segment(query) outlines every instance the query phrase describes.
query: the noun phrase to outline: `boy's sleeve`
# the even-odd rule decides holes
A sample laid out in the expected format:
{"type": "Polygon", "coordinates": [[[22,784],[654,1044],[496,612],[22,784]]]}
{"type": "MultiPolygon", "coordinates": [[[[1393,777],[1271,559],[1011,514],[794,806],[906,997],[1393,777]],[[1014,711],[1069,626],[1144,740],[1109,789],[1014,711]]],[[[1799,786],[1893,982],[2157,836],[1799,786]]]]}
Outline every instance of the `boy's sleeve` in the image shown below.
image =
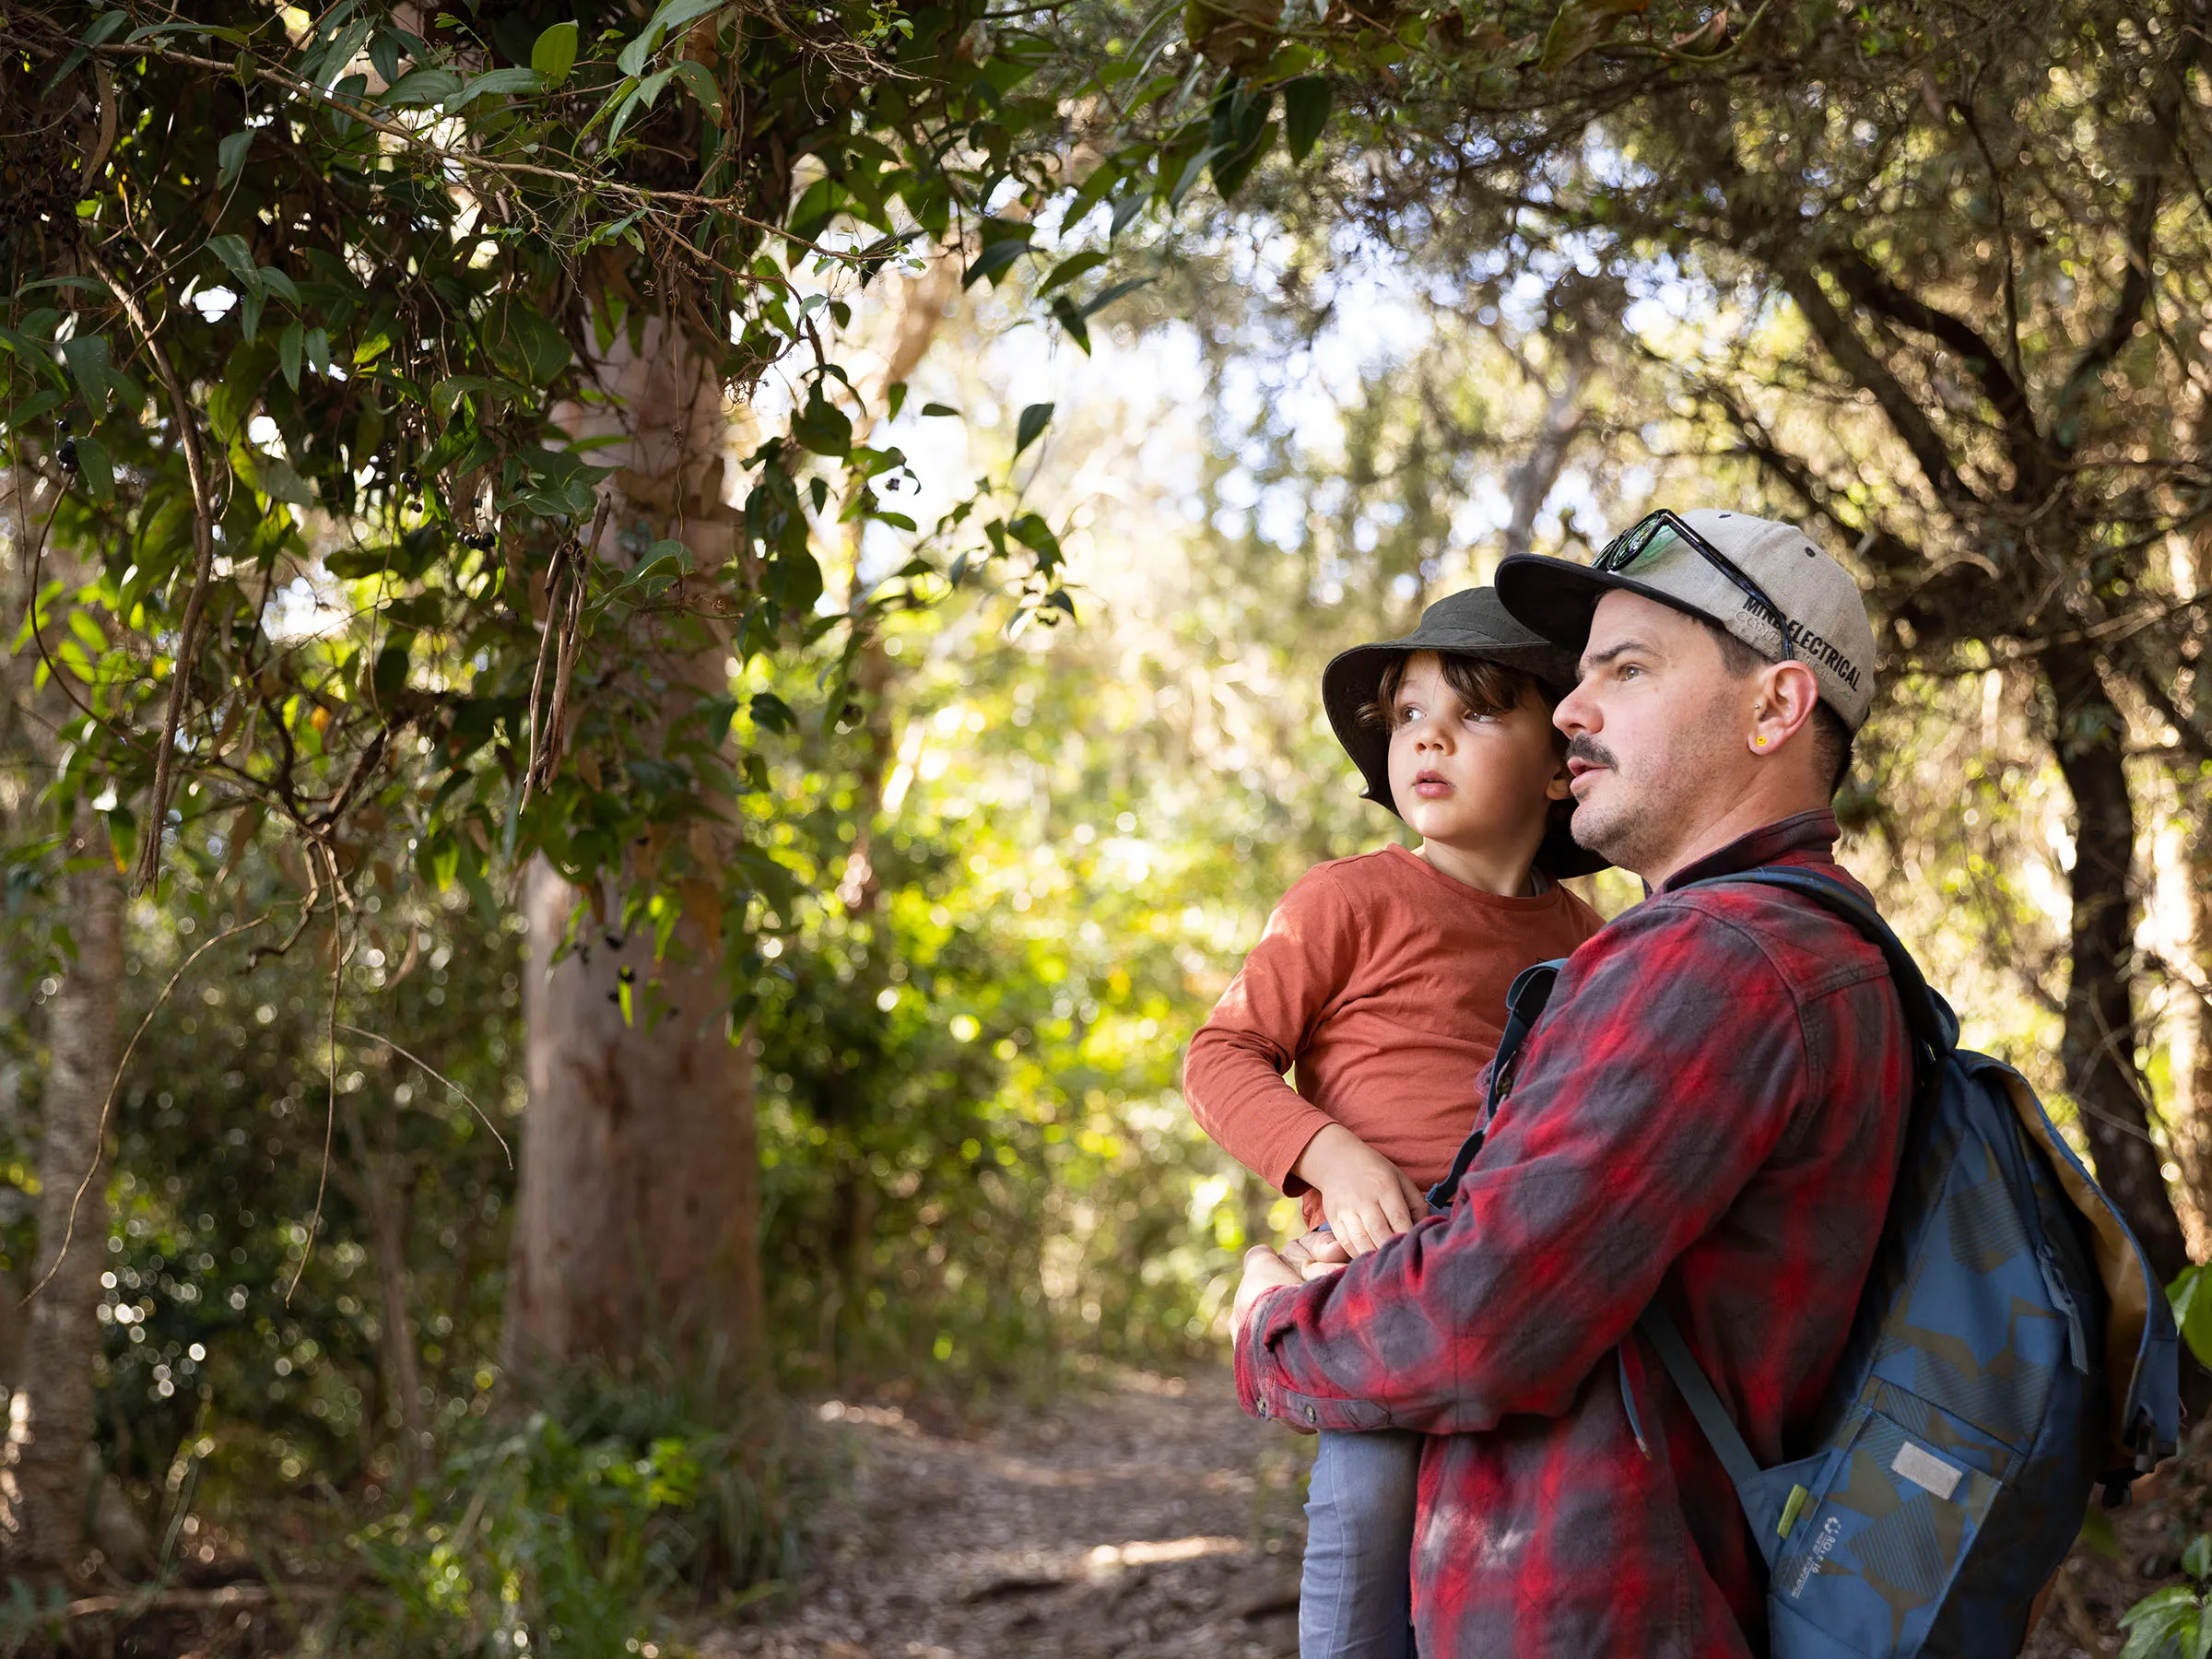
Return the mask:
{"type": "Polygon", "coordinates": [[[1616,922],[1601,942],[1580,952],[1554,995],[1553,1018],[1532,1035],[1520,1075],[1448,1217],[1429,1218],[1326,1279],[1271,1294],[1253,1310],[1236,1344],[1236,1376],[1246,1410],[1318,1429],[1405,1428],[1435,1434],[1486,1430],[1511,1413],[1559,1414],[1592,1367],[1625,1335],[1673,1261],[1714,1222],[1780,1142],[1803,1100],[1807,1062],[1796,999],[1753,938],[1684,906],[1646,906],[1616,922]]]}
{"type": "Polygon", "coordinates": [[[1356,961],[1359,926],[1348,896],[1324,867],[1300,878],[1274,911],[1263,936],[1188,1049],[1184,1071],[1184,1093],[1196,1120],[1209,1136],[1238,1160],[1291,1196],[1307,1189],[1290,1171],[1313,1135],[1331,1120],[1295,1091],[1283,1077],[1333,1000],[1349,981],[1356,961]]]}

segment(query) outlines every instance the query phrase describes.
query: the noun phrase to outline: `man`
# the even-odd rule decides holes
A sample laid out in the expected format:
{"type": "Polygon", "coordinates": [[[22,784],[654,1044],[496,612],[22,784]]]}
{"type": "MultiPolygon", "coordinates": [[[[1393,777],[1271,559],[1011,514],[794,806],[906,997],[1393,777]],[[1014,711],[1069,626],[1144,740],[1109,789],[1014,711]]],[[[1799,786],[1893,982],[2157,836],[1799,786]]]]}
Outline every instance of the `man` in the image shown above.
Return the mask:
{"type": "Polygon", "coordinates": [[[1667,1308],[1762,1464],[1801,1452],[1846,1336],[1889,1198],[1912,1079],[1909,1035],[1879,954],[1846,924],[1794,894],[1710,878],[1768,865],[1806,866],[1850,882],[1832,859],[1830,802],[1872,699],[1874,642],[1854,582],[1795,529],[1737,512],[1648,517],[1587,567],[1523,555],[1503,562],[1497,587],[1516,618],[1580,654],[1581,683],[1554,713],[1569,738],[1576,840],[1644,878],[1653,893],[1570,957],[1448,1211],[1312,1284],[1273,1251],[1250,1252],[1237,1303],[1237,1381],[1246,1409],[1306,1429],[1405,1428],[1428,1432],[1413,1560],[1416,1622],[1424,1656],[1737,1655],[1765,1652],[1764,1569],[1726,1475],[1633,1324],[1654,1299],[1667,1308]]]}

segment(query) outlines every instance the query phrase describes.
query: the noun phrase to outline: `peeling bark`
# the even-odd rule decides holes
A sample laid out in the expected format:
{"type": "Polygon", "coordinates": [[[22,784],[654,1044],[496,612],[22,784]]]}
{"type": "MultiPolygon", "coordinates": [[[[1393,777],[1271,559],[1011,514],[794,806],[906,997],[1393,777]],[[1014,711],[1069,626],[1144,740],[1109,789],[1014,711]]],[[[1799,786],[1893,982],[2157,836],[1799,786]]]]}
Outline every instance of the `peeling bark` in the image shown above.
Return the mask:
{"type": "Polygon", "coordinates": [[[12,1398],[6,1472],[0,1478],[6,1554],[36,1569],[74,1573],[81,1562],[88,1502],[86,1457],[93,1429],[94,1368],[100,1338],[97,1317],[108,1227],[100,1121],[117,1065],[123,891],[104,826],[88,811],[80,814],[71,853],[78,867],[67,878],[67,904],[76,952],[49,1006],[51,1063],[44,1091],[44,1126],[40,1160],[40,1224],[32,1300],[18,1385],[12,1398]]]}

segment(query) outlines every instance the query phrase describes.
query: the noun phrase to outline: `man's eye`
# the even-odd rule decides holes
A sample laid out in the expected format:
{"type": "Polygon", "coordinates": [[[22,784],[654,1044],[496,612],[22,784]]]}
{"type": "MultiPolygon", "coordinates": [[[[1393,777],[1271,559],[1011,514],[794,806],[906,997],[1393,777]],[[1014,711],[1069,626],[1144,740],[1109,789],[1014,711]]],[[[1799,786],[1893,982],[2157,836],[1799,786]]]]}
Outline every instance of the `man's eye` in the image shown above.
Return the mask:
{"type": "Polygon", "coordinates": [[[1617,677],[1620,679],[1624,680],[1641,676],[1642,670],[1639,665],[1632,664],[1622,664],[1618,666],[1617,677]]]}

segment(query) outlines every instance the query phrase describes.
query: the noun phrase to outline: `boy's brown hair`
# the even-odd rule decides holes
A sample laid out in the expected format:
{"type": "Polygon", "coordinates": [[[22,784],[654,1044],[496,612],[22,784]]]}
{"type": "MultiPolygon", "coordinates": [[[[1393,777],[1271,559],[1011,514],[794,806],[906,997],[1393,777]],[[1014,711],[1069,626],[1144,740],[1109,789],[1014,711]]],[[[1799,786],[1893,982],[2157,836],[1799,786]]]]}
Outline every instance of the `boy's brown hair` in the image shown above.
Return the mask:
{"type": "MultiPolygon", "coordinates": [[[[1443,677],[1470,712],[1481,718],[1500,715],[1517,708],[1524,696],[1534,693],[1548,711],[1559,700],[1533,673],[1479,657],[1449,651],[1436,653],[1443,677]]],[[[1374,700],[1359,709],[1361,724],[1388,729],[1394,728],[1394,704],[1413,653],[1397,654],[1382,670],[1374,700]]],[[[1555,748],[1563,755],[1568,738],[1555,727],[1553,731],[1555,748]]]]}

